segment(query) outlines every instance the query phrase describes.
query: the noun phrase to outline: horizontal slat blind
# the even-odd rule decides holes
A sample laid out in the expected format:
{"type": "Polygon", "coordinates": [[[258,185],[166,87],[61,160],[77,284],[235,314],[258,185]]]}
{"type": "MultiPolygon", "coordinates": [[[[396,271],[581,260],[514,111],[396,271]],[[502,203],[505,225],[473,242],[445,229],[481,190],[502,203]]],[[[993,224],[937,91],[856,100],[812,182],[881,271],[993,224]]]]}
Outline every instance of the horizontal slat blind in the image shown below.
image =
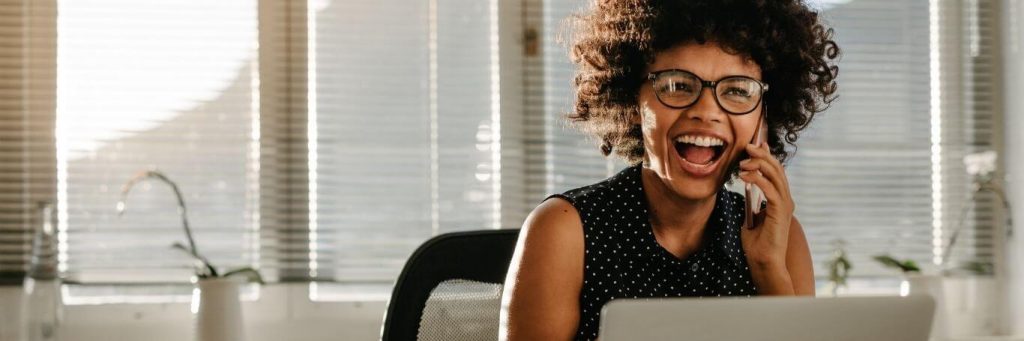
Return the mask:
{"type": "Polygon", "coordinates": [[[312,276],[321,279],[352,283],[391,283],[413,249],[431,236],[444,232],[501,227],[500,130],[496,105],[491,12],[492,1],[389,1],[367,2],[327,1],[311,3],[310,68],[314,69],[310,92],[311,148],[311,212],[312,276]]]}
{"type": "Polygon", "coordinates": [[[118,219],[115,210],[122,184],[140,170],[158,169],[177,182],[185,196],[199,251],[220,267],[255,265],[259,262],[258,134],[254,133],[259,100],[257,54],[257,3],[253,1],[137,1],[98,0],[59,2],[57,126],[61,266],[70,280],[84,283],[153,282],[186,282],[193,273],[188,258],[168,246],[184,239],[173,196],[167,186],[153,181],[142,183],[130,194],[127,213],[118,219]]]}
{"type": "Polygon", "coordinates": [[[891,1],[866,0],[844,3],[825,8],[823,15],[836,32],[835,38],[843,53],[839,66],[839,98],[828,111],[822,113],[801,138],[797,154],[787,168],[794,199],[797,205],[796,215],[804,226],[815,264],[815,273],[822,276],[828,273],[824,263],[832,255],[832,240],[844,239],[854,268],[854,275],[882,275],[888,273],[871,259],[872,255],[888,252],[900,258],[912,258],[921,264],[932,259],[932,183],[929,56],[929,9],[927,0],[891,1]]]}
{"type": "Polygon", "coordinates": [[[45,201],[52,202],[55,198],[55,181],[54,122],[55,45],[56,40],[55,3],[50,1],[0,0],[0,88],[0,284],[16,283],[20,284],[28,264],[32,232],[41,227],[38,203],[45,201]]]}
{"type": "MultiPolygon", "coordinates": [[[[431,235],[458,230],[509,227],[547,195],[600,181],[625,166],[615,159],[603,159],[594,142],[569,127],[563,118],[572,108],[572,67],[558,35],[567,36],[564,18],[588,3],[575,0],[526,0],[522,7],[524,30],[538,35],[537,51],[531,52],[527,38],[522,65],[523,98],[501,98],[502,59],[510,45],[498,45],[495,1],[356,2],[255,0],[218,2],[63,1],[0,0],[0,139],[0,194],[0,273],[22,276],[37,201],[59,199],[62,268],[73,282],[185,282],[191,273],[187,259],[167,246],[183,238],[169,189],[151,181],[133,191],[126,216],[117,219],[114,209],[122,183],[140,170],[157,168],[178,181],[186,195],[200,250],[221,267],[259,265],[268,279],[301,280],[309,278],[350,283],[389,283],[410,252],[431,235]],[[521,121],[517,107],[501,101],[522,100],[521,121]]],[[[928,0],[829,2],[824,11],[843,49],[839,100],[810,127],[788,169],[801,220],[807,230],[819,276],[833,239],[846,238],[858,275],[887,274],[868,257],[884,251],[930,264],[954,225],[970,185],[960,160],[964,154],[996,147],[995,41],[994,0],[940,1],[938,26],[930,25],[928,0]],[[935,111],[930,59],[938,52],[939,110],[935,111]],[[939,46],[929,45],[932,28],[939,28],[939,46]]],[[[980,198],[954,256],[954,263],[989,262],[1001,213],[993,197],[980,198]]]]}
{"type": "MultiPolygon", "coordinates": [[[[991,127],[973,123],[991,121],[994,114],[990,107],[972,105],[992,97],[991,61],[991,35],[982,41],[981,58],[971,57],[968,53],[966,1],[939,1],[937,21],[931,25],[929,0],[884,1],[860,0],[826,6],[823,14],[836,32],[836,39],[843,51],[840,67],[840,99],[814,123],[799,143],[800,149],[788,168],[799,218],[805,227],[819,276],[828,273],[823,264],[832,254],[832,240],[845,239],[857,276],[891,275],[895,270],[884,269],[870,257],[881,253],[911,259],[932,270],[960,213],[969,186],[961,158],[968,152],[992,148],[991,127]],[[930,37],[939,38],[933,46],[930,37]]],[[[991,262],[991,216],[978,216],[969,222],[958,260],[978,260],[991,262]]],[[[991,212],[992,202],[982,202],[974,212],[991,212]]]]}
{"type": "Polygon", "coordinates": [[[546,89],[544,81],[545,60],[544,53],[548,48],[546,44],[548,39],[544,38],[545,13],[543,0],[523,0],[523,20],[524,42],[522,75],[523,79],[522,101],[523,105],[525,182],[526,206],[532,209],[544,199],[549,191],[547,172],[549,156],[547,120],[545,113],[545,99],[546,89]]]}
{"type": "Polygon", "coordinates": [[[981,193],[976,198],[973,206],[969,205],[973,179],[968,174],[963,161],[964,155],[986,151],[996,151],[1003,159],[1002,136],[999,129],[1000,116],[997,111],[999,100],[998,34],[999,26],[998,0],[961,0],[943,2],[942,21],[958,21],[959,25],[948,25],[942,33],[947,44],[943,46],[942,79],[944,99],[942,114],[943,215],[942,234],[943,240],[948,240],[957,227],[965,206],[972,207],[966,213],[961,233],[952,249],[941,251],[950,253],[948,268],[964,267],[973,264],[985,264],[993,270],[996,244],[1005,232],[1005,217],[999,197],[990,192],[981,193]]]}
{"type": "Polygon", "coordinates": [[[543,96],[528,108],[528,115],[541,115],[543,124],[544,140],[546,154],[545,167],[543,172],[546,186],[543,193],[535,197],[539,200],[548,195],[591,184],[613,175],[627,165],[615,157],[603,158],[598,147],[599,141],[581,133],[565,118],[573,110],[574,90],[572,83],[575,70],[568,57],[567,42],[560,42],[558,38],[571,36],[570,26],[565,21],[573,13],[581,11],[589,6],[589,2],[576,0],[543,1],[543,20],[540,24],[543,54],[542,79],[530,78],[536,82],[528,84],[528,89],[542,89],[543,96]]]}
{"type": "Polygon", "coordinates": [[[260,271],[267,280],[303,281],[309,277],[309,222],[307,154],[307,136],[306,106],[307,72],[306,65],[307,9],[305,1],[259,0],[259,8],[260,124],[260,187],[260,271]]]}

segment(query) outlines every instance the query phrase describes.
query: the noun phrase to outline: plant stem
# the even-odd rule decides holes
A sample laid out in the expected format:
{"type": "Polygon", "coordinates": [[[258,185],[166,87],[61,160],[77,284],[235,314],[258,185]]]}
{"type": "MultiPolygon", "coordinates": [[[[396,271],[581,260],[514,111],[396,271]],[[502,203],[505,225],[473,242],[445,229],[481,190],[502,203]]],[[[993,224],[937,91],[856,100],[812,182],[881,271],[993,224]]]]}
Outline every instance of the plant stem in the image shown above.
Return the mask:
{"type": "Polygon", "coordinates": [[[969,196],[967,201],[960,213],[957,225],[952,234],[949,241],[943,250],[942,261],[942,265],[945,269],[948,265],[949,258],[952,253],[952,249],[964,227],[964,222],[969,211],[973,207],[976,196],[983,192],[991,192],[997,195],[1001,201],[1004,209],[1004,214],[1006,215],[1007,237],[1011,237],[1013,232],[1012,215],[1010,211],[1009,203],[1004,192],[998,184],[993,184],[994,180],[990,180],[975,185],[973,190],[969,196]]]}
{"type": "Polygon", "coordinates": [[[124,187],[122,191],[122,199],[118,209],[122,215],[125,210],[127,196],[135,184],[145,179],[154,178],[170,186],[174,193],[177,201],[179,213],[187,240],[189,248],[189,252],[197,259],[201,261],[211,277],[218,277],[217,272],[207,259],[199,254],[196,244],[193,237],[187,217],[187,208],[182,193],[176,184],[163,174],[157,171],[144,171],[131,179],[124,187]]]}

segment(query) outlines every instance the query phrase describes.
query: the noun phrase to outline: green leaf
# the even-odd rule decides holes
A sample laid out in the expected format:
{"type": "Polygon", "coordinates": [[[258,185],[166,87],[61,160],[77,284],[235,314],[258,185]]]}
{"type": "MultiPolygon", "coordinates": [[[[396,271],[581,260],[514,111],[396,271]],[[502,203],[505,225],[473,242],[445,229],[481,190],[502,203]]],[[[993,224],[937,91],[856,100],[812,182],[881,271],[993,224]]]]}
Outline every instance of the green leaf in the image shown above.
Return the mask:
{"type": "Polygon", "coordinates": [[[900,261],[889,255],[877,255],[872,258],[884,265],[884,266],[897,269],[903,273],[918,272],[918,274],[921,270],[913,260],[900,261]]]}
{"type": "Polygon", "coordinates": [[[976,275],[990,275],[994,273],[994,264],[987,262],[972,261],[962,266],[962,268],[971,272],[976,275]]]}
{"type": "Polygon", "coordinates": [[[901,268],[905,273],[913,272],[920,273],[921,271],[919,267],[917,265],[913,260],[907,260],[902,263],[901,268]]]}
{"type": "Polygon", "coordinates": [[[879,262],[883,265],[887,267],[895,268],[900,269],[901,265],[899,261],[888,255],[877,255],[872,258],[879,262]]]}

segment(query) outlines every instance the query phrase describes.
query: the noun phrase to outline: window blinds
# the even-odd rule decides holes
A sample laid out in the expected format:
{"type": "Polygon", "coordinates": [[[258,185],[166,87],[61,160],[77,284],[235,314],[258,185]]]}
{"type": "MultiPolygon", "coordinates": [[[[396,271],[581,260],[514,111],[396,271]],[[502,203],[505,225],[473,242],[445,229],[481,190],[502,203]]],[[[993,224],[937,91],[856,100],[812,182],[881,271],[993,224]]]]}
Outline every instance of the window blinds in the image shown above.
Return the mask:
{"type": "MultiPolygon", "coordinates": [[[[806,230],[818,274],[827,273],[823,263],[831,256],[833,240],[844,239],[857,277],[894,274],[870,258],[877,254],[890,254],[931,268],[945,247],[970,188],[962,160],[966,153],[996,148],[991,122],[996,114],[992,106],[995,89],[993,50],[994,24],[993,1],[940,1],[910,0],[902,1],[858,0],[826,7],[823,14],[836,32],[836,39],[843,51],[840,67],[840,97],[801,139],[796,157],[788,168],[799,217],[806,230]]],[[[971,261],[992,262],[993,201],[983,196],[972,213],[955,253],[957,263],[971,261]]]]}
{"type": "MultiPolygon", "coordinates": [[[[572,67],[558,35],[568,36],[562,20],[587,2],[571,0],[525,0],[521,6],[525,46],[501,43],[518,28],[507,26],[495,1],[357,2],[326,1],[134,2],[109,0],[53,1],[0,0],[0,74],[0,166],[0,272],[20,276],[26,264],[28,232],[35,226],[35,201],[52,200],[59,202],[62,267],[73,281],[84,283],[175,282],[189,279],[188,259],[167,247],[183,237],[168,188],[148,182],[131,193],[127,215],[117,219],[114,209],[122,183],[138,171],[157,167],[177,181],[185,193],[200,249],[221,267],[257,265],[269,280],[319,280],[349,283],[390,283],[413,248],[438,232],[514,226],[547,195],[596,182],[622,169],[623,163],[601,157],[595,143],[569,127],[563,118],[572,108],[572,67]],[[522,98],[508,95],[509,82],[522,82],[522,98]],[[522,50],[521,65],[507,65],[522,50]]],[[[929,264],[942,246],[934,241],[950,233],[970,186],[960,160],[965,153],[998,148],[995,32],[998,25],[993,0],[927,2],[923,0],[829,2],[824,11],[844,51],[840,77],[841,99],[806,132],[788,171],[819,275],[834,238],[846,239],[859,276],[885,274],[869,257],[883,251],[929,264]]],[[[1001,213],[994,197],[982,196],[967,218],[968,225],[953,255],[954,262],[990,262],[1001,213]]]]}
{"type": "Polygon", "coordinates": [[[55,166],[53,127],[55,48],[55,3],[51,1],[0,0],[0,87],[0,284],[21,283],[29,258],[32,231],[39,228],[41,224],[38,206],[40,202],[52,202],[55,198],[55,177],[51,171],[55,166]]]}
{"type": "Polygon", "coordinates": [[[141,170],[157,169],[177,182],[184,194],[199,251],[221,268],[259,264],[258,192],[259,133],[259,80],[257,56],[257,5],[255,1],[164,1],[148,2],[99,0],[60,2],[58,10],[57,107],[58,200],[61,268],[73,283],[187,282],[192,274],[189,258],[169,246],[184,239],[173,195],[166,185],[151,181],[138,185],[128,198],[127,212],[119,218],[115,211],[122,184],[141,170]]]}
{"type": "Polygon", "coordinates": [[[929,49],[929,1],[888,1],[859,0],[824,7],[823,16],[836,32],[835,38],[843,53],[839,66],[839,99],[811,125],[798,143],[799,148],[787,170],[797,208],[795,214],[804,226],[818,275],[828,274],[824,264],[831,255],[834,240],[844,240],[855,270],[854,275],[883,275],[888,273],[871,259],[873,255],[888,252],[899,258],[911,258],[921,264],[932,259],[932,184],[929,49]]]}
{"type": "Polygon", "coordinates": [[[613,175],[627,165],[615,158],[603,158],[598,147],[599,142],[577,131],[565,117],[573,110],[574,93],[572,82],[574,67],[569,61],[567,41],[559,41],[559,37],[567,39],[571,34],[571,26],[564,21],[573,13],[583,10],[588,2],[568,0],[551,1],[529,0],[524,3],[526,16],[524,20],[527,32],[536,32],[539,38],[538,49],[534,54],[527,53],[524,63],[525,81],[524,97],[525,105],[525,119],[528,123],[528,142],[531,153],[528,157],[529,177],[528,187],[533,208],[548,195],[591,184],[613,175]]]}
{"type": "Polygon", "coordinates": [[[186,195],[200,250],[221,267],[256,265],[269,280],[304,280],[310,278],[365,283],[390,283],[412,248],[434,234],[458,230],[501,227],[522,220],[526,211],[515,185],[522,183],[522,153],[516,140],[519,115],[500,116],[501,109],[516,107],[500,101],[499,87],[518,79],[496,66],[511,59],[498,51],[498,3],[429,3],[409,9],[401,2],[367,5],[265,1],[239,2],[212,5],[193,3],[143,5],[120,2],[62,3],[60,27],[60,45],[57,141],[59,156],[62,268],[74,283],[182,282],[190,275],[188,260],[167,247],[182,236],[169,190],[159,183],[144,183],[131,194],[125,217],[113,215],[121,184],[139,170],[157,168],[177,181],[186,195]],[[374,41],[356,32],[391,17],[392,21],[374,41]],[[363,202],[374,193],[392,206],[370,207],[363,202]],[[376,16],[357,23],[345,22],[361,13],[376,16]],[[353,70],[353,59],[371,66],[370,70],[353,70]],[[182,14],[178,19],[145,17],[168,13],[182,14]]]}
{"type": "Polygon", "coordinates": [[[501,227],[502,196],[500,111],[497,85],[494,2],[474,1],[389,1],[367,2],[331,1],[311,3],[309,62],[312,77],[309,81],[310,185],[310,243],[312,259],[310,273],[313,278],[350,283],[391,283],[413,249],[434,234],[455,231],[501,227]]]}
{"type": "Polygon", "coordinates": [[[307,70],[306,65],[307,7],[304,1],[259,0],[259,74],[260,78],[259,117],[259,197],[260,271],[266,280],[303,281],[309,276],[308,220],[309,216],[307,132],[306,108],[307,70]]]}
{"type": "MultiPolygon", "coordinates": [[[[942,69],[939,74],[943,88],[941,96],[944,100],[940,113],[941,129],[943,196],[942,237],[947,240],[958,226],[960,218],[964,221],[960,238],[952,249],[941,251],[949,253],[949,266],[962,268],[981,263],[990,271],[994,270],[997,244],[1006,234],[1006,215],[999,197],[989,191],[978,194],[973,205],[966,201],[971,199],[973,181],[967,172],[963,159],[965,155],[986,151],[995,151],[1004,159],[1004,151],[1001,124],[999,81],[999,25],[998,0],[963,0],[942,3],[937,21],[955,23],[959,25],[944,25],[939,37],[943,41],[940,62],[942,69]],[[964,214],[964,207],[970,207],[964,214]]],[[[933,252],[933,263],[941,258],[933,252]]],[[[997,167],[996,174],[1002,174],[997,167]]]]}

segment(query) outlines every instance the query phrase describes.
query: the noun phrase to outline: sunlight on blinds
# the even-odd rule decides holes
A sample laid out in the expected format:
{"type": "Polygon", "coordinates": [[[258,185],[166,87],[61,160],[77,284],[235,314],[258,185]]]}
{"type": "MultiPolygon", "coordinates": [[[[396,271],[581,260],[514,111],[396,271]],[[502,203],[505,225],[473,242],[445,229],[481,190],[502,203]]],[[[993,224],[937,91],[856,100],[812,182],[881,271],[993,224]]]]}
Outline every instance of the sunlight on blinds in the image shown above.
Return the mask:
{"type": "Polygon", "coordinates": [[[199,250],[219,266],[255,265],[258,261],[259,233],[258,211],[259,115],[259,83],[257,57],[256,1],[178,1],[77,0],[59,2],[57,121],[58,197],[61,266],[75,282],[182,282],[190,280],[189,259],[168,246],[184,237],[170,191],[159,184],[145,183],[130,196],[132,210],[118,219],[114,210],[122,184],[139,170],[158,169],[179,183],[187,200],[199,250]]]}

